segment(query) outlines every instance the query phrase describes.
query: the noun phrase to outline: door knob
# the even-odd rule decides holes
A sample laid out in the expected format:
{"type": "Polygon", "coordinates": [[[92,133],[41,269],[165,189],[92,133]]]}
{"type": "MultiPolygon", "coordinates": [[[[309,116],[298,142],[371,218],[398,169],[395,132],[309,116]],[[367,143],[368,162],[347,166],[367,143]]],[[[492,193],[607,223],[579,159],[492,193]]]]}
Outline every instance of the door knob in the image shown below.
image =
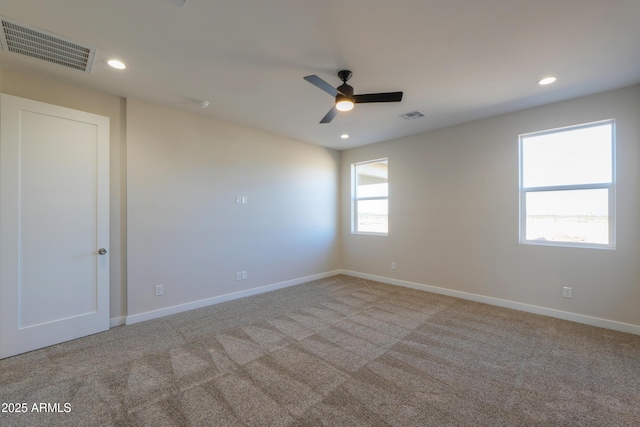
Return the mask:
{"type": "Polygon", "coordinates": [[[102,249],[99,249],[98,253],[101,255],[105,255],[107,252],[108,251],[104,248],[100,248],[102,249]]]}

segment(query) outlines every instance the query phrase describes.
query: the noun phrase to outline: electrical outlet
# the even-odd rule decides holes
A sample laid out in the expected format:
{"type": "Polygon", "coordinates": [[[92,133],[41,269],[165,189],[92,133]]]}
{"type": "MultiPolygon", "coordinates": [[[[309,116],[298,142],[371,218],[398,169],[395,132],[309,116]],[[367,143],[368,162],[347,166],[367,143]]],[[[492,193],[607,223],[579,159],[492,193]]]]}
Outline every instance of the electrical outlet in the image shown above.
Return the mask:
{"type": "Polygon", "coordinates": [[[562,296],[565,298],[572,298],[572,288],[570,287],[563,287],[562,296]]]}
{"type": "Polygon", "coordinates": [[[394,270],[396,269],[396,264],[395,262],[391,262],[391,269],[394,270]]]}
{"type": "Polygon", "coordinates": [[[163,285],[156,285],[155,288],[155,295],[158,296],[162,296],[163,294],[163,285]]]}
{"type": "Polygon", "coordinates": [[[236,281],[241,281],[242,279],[242,272],[236,272],[236,281]]]}

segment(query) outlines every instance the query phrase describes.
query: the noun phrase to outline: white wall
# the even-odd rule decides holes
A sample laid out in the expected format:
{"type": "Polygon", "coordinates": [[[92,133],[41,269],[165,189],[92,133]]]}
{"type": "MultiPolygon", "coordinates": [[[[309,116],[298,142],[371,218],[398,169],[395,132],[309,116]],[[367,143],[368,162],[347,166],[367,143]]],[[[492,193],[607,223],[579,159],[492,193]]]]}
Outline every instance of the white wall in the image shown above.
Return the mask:
{"type": "Polygon", "coordinates": [[[129,99],[127,105],[128,312],[130,316],[335,270],[340,268],[339,237],[339,152],[275,135],[129,99]],[[234,272],[248,271],[248,280],[236,282],[234,272]],[[236,205],[236,195],[248,196],[248,205],[236,205]],[[154,286],[164,285],[164,297],[155,297],[154,286]]]}
{"type": "Polygon", "coordinates": [[[126,219],[124,215],[125,193],[124,159],[126,148],[126,140],[124,119],[124,99],[47,79],[12,72],[0,69],[0,92],[12,95],[110,117],[110,258],[110,317],[114,320],[126,315],[126,264],[125,260],[126,250],[126,219]]]}
{"type": "Polygon", "coordinates": [[[350,271],[511,301],[640,326],[640,85],[628,88],[509,114],[428,133],[385,142],[342,152],[342,232],[343,268],[350,271]],[[617,127],[617,250],[602,250],[523,245],[518,244],[518,134],[594,121],[615,118],[617,127]],[[389,157],[390,203],[389,237],[357,235],[350,234],[350,195],[349,176],[351,163],[389,157]],[[561,298],[562,286],[573,287],[573,299],[561,298]],[[392,261],[397,263],[397,270],[389,269],[392,261]]]}

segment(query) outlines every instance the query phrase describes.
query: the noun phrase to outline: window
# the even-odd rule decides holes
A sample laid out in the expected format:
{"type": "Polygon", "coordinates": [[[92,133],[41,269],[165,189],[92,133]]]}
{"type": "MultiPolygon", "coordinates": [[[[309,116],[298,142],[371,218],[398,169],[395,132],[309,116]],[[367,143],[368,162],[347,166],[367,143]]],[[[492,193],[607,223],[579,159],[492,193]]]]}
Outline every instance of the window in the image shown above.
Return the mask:
{"type": "Polygon", "coordinates": [[[520,243],[599,248],[615,248],[615,121],[609,120],[560,129],[520,135],[520,243]]]}
{"type": "Polygon", "coordinates": [[[388,158],[371,161],[352,164],[352,233],[386,235],[388,231],[388,158]]]}

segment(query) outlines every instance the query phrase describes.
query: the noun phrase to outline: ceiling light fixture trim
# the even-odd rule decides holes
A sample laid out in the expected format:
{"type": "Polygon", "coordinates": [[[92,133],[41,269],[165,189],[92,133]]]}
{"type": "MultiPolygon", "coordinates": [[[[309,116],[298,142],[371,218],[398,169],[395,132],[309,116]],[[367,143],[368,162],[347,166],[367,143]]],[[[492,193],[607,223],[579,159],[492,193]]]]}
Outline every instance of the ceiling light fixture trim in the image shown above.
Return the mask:
{"type": "Polygon", "coordinates": [[[550,76],[543,78],[538,81],[538,84],[542,86],[548,85],[553,83],[556,82],[557,78],[553,76],[550,76]]]}
{"type": "Polygon", "coordinates": [[[120,70],[126,69],[126,65],[121,61],[117,59],[111,59],[107,61],[107,64],[113,68],[120,70]]]}

